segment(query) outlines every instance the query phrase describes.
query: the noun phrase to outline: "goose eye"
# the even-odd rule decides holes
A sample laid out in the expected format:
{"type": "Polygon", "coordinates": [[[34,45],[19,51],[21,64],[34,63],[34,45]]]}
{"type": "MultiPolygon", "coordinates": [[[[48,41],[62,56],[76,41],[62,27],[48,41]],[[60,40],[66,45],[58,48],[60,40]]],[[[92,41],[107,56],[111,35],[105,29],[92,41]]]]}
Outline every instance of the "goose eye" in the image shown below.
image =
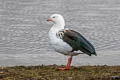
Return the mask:
{"type": "Polygon", "coordinates": [[[55,17],[56,16],[52,17],[55,18],[55,17]]]}

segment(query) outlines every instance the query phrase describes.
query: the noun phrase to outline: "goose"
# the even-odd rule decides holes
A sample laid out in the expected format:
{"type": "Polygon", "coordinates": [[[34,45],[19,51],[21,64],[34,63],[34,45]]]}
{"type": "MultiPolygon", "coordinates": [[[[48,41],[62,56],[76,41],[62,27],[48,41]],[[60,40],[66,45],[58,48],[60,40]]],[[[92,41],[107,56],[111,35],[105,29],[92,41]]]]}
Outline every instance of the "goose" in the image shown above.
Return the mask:
{"type": "Polygon", "coordinates": [[[72,60],[73,56],[75,56],[79,54],[86,54],[90,56],[93,55],[97,55],[94,47],[87,39],[78,32],[71,29],[65,28],[65,21],[62,15],[60,14],[53,14],[46,20],[49,22],[53,22],[53,25],[49,31],[49,42],[52,48],[57,52],[63,54],[67,56],[69,56],[67,64],[65,67],[59,68],[61,70],[69,70],[70,68],[70,67],[72,60]]]}

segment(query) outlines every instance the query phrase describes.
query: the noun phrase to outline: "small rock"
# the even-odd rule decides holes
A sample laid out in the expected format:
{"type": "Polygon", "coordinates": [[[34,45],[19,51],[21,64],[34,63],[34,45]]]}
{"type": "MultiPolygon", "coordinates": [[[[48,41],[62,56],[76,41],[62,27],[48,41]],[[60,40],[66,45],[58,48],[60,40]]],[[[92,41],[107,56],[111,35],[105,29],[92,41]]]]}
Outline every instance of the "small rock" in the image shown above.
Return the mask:
{"type": "Polygon", "coordinates": [[[68,77],[68,80],[72,80],[72,77],[68,77]]]}
{"type": "Polygon", "coordinates": [[[120,80],[120,76],[112,76],[112,80],[120,80]]]}

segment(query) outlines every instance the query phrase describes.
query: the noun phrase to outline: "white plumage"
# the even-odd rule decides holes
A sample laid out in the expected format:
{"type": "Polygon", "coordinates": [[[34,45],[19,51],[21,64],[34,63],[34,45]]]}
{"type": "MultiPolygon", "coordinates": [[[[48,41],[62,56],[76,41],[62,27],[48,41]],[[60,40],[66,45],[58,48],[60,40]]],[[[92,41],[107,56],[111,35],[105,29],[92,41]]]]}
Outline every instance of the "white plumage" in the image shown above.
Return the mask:
{"type": "Polygon", "coordinates": [[[56,36],[56,35],[60,30],[64,29],[65,24],[64,21],[63,17],[59,15],[55,14],[50,17],[52,19],[54,17],[55,17],[57,22],[54,21],[54,25],[52,27],[49,32],[49,41],[51,45],[55,50],[55,51],[65,54],[69,54],[70,51],[72,51],[72,47],[66,43],[61,39],[56,36]]]}

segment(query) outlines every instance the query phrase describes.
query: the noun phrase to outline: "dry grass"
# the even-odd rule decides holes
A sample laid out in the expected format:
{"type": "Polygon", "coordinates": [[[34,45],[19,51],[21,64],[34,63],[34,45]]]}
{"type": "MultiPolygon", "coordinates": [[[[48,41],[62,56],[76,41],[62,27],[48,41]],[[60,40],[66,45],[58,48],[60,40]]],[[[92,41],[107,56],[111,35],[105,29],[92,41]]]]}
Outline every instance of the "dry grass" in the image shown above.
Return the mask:
{"type": "Polygon", "coordinates": [[[0,80],[120,80],[120,66],[86,66],[76,67],[72,67],[72,69],[70,70],[65,71],[57,70],[59,69],[57,68],[62,66],[52,65],[46,66],[40,65],[42,66],[23,66],[7,67],[0,67],[0,80]]]}

